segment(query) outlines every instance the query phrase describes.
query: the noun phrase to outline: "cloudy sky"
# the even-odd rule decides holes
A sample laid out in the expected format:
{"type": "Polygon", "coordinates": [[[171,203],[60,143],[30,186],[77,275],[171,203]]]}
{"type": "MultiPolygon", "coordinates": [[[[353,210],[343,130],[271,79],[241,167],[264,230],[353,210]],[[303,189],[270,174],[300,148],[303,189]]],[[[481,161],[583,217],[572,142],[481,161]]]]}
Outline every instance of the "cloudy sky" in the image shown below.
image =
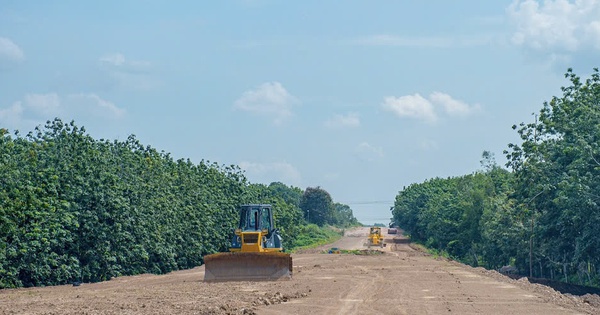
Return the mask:
{"type": "Polygon", "coordinates": [[[173,157],[240,165],[251,182],[267,184],[276,181],[302,188],[319,186],[330,192],[335,201],[351,205],[361,223],[388,222],[395,195],[405,186],[435,177],[459,176],[479,170],[482,151],[491,151],[500,165],[505,162],[502,151],[518,138],[511,125],[534,120],[532,115],[567,83],[563,75],[569,66],[584,77],[600,64],[600,0],[492,1],[457,0],[401,1],[287,1],[261,0],[199,1],[34,1],[0,0],[0,127],[25,133],[55,116],[84,126],[93,137],[124,140],[132,133],[143,143],[171,153],[173,157]]]}

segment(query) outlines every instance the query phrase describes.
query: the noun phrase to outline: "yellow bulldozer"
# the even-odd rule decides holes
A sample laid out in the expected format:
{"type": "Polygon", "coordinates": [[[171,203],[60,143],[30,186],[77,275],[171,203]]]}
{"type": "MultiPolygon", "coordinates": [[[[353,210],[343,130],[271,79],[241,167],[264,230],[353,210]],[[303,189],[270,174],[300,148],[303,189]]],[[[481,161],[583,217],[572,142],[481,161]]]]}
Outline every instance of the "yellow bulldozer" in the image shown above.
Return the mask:
{"type": "Polygon", "coordinates": [[[370,230],[368,238],[368,244],[367,242],[368,247],[375,246],[384,247],[384,238],[381,232],[381,228],[379,227],[371,227],[370,230]]]}
{"type": "Polygon", "coordinates": [[[238,228],[234,230],[229,252],[215,254],[204,256],[205,270],[204,282],[227,281],[253,281],[276,280],[287,280],[292,278],[292,257],[288,254],[283,252],[282,241],[279,230],[274,227],[273,220],[273,210],[270,204],[247,204],[240,207],[240,218],[238,228]]]}

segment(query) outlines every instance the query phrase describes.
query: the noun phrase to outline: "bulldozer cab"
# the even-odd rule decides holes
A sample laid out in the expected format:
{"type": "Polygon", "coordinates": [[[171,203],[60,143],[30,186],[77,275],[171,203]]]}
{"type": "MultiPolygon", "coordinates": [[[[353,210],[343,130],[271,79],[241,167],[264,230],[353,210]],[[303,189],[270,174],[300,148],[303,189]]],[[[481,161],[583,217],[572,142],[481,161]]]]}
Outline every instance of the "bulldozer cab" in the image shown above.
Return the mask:
{"type": "Polygon", "coordinates": [[[272,229],[273,225],[272,211],[271,206],[267,205],[244,205],[241,209],[240,220],[238,228],[243,231],[260,231],[265,230],[269,233],[272,229]]]}
{"type": "Polygon", "coordinates": [[[273,226],[273,213],[272,206],[268,204],[249,204],[240,206],[240,218],[238,227],[234,232],[230,251],[254,252],[273,251],[282,251],[282,240],[278,230],[273,226]]]}

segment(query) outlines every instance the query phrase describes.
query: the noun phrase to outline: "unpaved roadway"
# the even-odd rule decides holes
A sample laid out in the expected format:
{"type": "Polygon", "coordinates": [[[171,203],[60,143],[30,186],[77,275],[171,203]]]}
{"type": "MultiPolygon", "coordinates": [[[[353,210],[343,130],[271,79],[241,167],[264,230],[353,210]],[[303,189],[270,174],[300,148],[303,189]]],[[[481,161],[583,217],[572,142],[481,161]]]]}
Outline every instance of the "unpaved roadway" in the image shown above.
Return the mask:
{"type": "Polygon", "coordinates": [[[118,278],[103,283],[8,290],[0,290],[0,314],[312,314],[580,314],[600,314],[599,296],[574,297],[560,294],[549,288],[522,280],[512,280],[492,271],[469,267],[453,262],[434,258],[415,249],[401,236],[386,235],[386,247],[380,249],[384,253],[366,255],[344,254],[323,254],[330,248],[367,250],[365,244],[368,228],[360,228],[347,232],[345,237],[333,244],[319,249],[293,254],[294,274],[291,281],[206,283],[202,281],[204,267],[161,275],[144,275],[118,278]]]}

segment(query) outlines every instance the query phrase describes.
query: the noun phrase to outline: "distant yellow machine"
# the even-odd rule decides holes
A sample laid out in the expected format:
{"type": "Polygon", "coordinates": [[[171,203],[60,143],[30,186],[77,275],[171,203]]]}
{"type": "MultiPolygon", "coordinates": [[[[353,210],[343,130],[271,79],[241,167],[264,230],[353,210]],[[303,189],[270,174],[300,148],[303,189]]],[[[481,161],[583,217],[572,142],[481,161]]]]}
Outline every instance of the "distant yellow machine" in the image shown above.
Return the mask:
{"type": "Polygon", "coordinates": [[[381,228],[379,227],[371,227],[370,230],[368,238],[368,247],[375,246],[384,247],[384,238],[381,232],[381,228]]]}

